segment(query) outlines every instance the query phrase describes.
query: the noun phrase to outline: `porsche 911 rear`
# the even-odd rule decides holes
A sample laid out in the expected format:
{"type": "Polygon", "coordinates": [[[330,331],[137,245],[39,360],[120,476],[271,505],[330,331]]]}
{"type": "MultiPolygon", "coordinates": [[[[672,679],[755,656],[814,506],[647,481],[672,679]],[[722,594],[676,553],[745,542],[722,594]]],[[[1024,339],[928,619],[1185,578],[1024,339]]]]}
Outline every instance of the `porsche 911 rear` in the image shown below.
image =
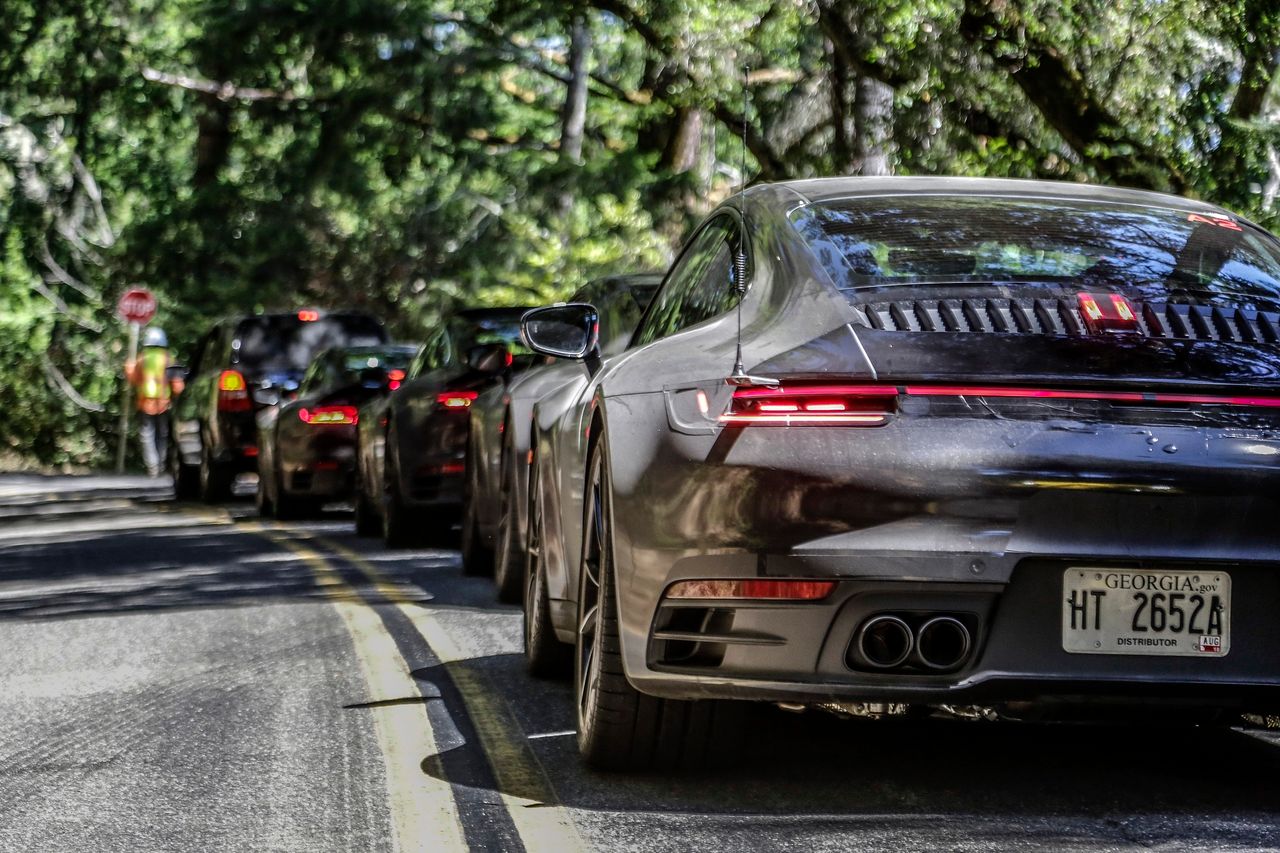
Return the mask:
{"type": "MultiPolygon", "coordinates": [[[[642,692],[673,698],[724,697],[811,703],[842,701],[968,705],[1149,701],[1237,709],[1276,708],[1280,703],[1280,267],[1272,238],[1225,215],[1081,202],[927,197],[828,204],[792,217],[811,247],[822,244],[832,284],[853,312],[853,321],[761,362],[737,386],[713,381],[666,387],[661,396],[670,432],[645,464],[614,458],[614,518],[631,517],[619,539],[635,576],[662,580],[623,589],[624,608],[639,605],[649,622],[627,674],[642,692]]],[[[646,442],[613,417],[615,447],[646,442]]]]}

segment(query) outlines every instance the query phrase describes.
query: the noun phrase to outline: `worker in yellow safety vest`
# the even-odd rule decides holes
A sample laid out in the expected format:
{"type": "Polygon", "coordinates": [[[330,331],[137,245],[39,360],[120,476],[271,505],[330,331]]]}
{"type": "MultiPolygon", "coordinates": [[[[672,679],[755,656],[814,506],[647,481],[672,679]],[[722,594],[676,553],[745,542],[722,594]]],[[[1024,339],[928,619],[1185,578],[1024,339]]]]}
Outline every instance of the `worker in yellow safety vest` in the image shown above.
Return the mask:
{"type": "Polygon", "coordinates": [[[169,436],[168,410],[173,396],[182,392],[183,383],[180,378],[169,379],[168,370],[172,362],[164,329],[149,326],[145,332],[142,351],[136,360],[127,361],[125,367],[126,377],[135,390],[136,407],[139,415],[139,432],[144,460],[150,477],[160,477],[166,459],[169,436]]]}

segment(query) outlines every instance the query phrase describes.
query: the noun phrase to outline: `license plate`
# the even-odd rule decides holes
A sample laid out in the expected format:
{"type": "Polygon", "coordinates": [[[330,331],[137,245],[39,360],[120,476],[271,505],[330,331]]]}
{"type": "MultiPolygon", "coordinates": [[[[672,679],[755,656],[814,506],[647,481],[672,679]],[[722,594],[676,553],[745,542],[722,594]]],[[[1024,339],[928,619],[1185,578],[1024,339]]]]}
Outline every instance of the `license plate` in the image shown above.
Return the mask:
{"type": "Polygon", "coordinates": [[[1230,649],[1231,576],[1222,571],[1178,571],[1073,567],[1063,573],[1062,646],[1066,652],[1090,654],[1225,657],[1230,649]]]}

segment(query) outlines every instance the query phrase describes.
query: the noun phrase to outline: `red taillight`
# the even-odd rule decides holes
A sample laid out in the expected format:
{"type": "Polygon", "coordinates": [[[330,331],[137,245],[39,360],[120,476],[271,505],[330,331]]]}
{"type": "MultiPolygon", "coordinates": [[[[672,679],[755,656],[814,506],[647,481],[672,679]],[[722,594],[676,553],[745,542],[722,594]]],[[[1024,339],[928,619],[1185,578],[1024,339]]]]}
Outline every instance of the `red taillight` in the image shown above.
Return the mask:
{"type": "Polygon", "coordinates": [[[358,410],[352,406],[322,406],[309,409],[304,407],[298,411],[299,417],[304,423],[318,426],[341,425],[354,425],[358,423],[358,410]]]}
{"type": "Polygon", "coordinates": [[[692,599],[762,599],[814,601],[827,597],[836,587],[836,581],[826,580],[743,579],[739,580],[692,580],[676,582],[666,592],[667,598],[692,599]]]}
{"type": "Polygon", "coordinates": [[[886,423],[896,408],[898,392],[895,387],[867,385],[863,386],[802,386],[783,388],[740,388],[735,391],[728,411],[719,418],[722,423],[791,426],[814,425],[878,426],[886,423]]]}
{"type": "Polygon", "coordinates": [[[257,457],[259,454],[259,448],[255,446],[245,446],[242,452],[245,457],[257,457]]]}
{"type": "Polygon", "coordinates": [[[1078,294],[1078,302],[1085,326],[1091,333],[1108,332],[1121,332],[1136,331],[1138,328],[1136,315],[1126,297],[1119,294],[1096,295],[1082,292],[1078,294]]]}
{"type": "Polygon", "coordinates": [[[320,312],[312,309],[299,310],[297,314],[298,319],[303,322],[314,322],[319,320],[320,316],[320,312]]]}
{"type": "Polygon", "coordinates": [[[473,401],[477,399],[479,395],[477,391],[464,390],[459,391],[447,391],[439,393],[436,398],[438,404],[447,409],[464,409],[469,408],[473,401]]]}
{"type": "Polygon", "coordinates": [[[246,380],[240,372],[233,370],[225,370],[220,374],[218,382],[217,409],[221,412],[243,412],[251,410],[252,405],[246,380]]]}
{"type": "Polygon", "coordinates": [[[392,391],[396,390],[400,387],[406,376],[405,370],[393,369],[387,372],[388,385],[388,389],[392,391]]]}

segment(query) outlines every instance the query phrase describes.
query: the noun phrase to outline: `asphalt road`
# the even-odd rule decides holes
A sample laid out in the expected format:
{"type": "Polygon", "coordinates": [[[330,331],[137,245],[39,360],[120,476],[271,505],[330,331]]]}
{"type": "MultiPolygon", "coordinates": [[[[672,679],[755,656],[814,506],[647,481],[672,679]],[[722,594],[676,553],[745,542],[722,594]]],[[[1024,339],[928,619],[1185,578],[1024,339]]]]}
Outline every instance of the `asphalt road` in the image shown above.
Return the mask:
{"type": "Polygon", "coordinates": [[[1008,723],[851,721],[761,708],[739,763],[731,769],[676,775],[616,776],[585,771],[576,759],[569,687],[528,677],[522,667],[518,610],[496,604],[488,580],[462,577],[455,551],[393,551],[353,535],[350,517],[338,512],[308,524],[263,524],[245,502],[218,509],[169,503],[164,489],[138,478],[0,477],[0,850],[575,850],[1280,850],[1280,743],[1240,732],[1179,728],[1017,725],[1008,723]]]}

